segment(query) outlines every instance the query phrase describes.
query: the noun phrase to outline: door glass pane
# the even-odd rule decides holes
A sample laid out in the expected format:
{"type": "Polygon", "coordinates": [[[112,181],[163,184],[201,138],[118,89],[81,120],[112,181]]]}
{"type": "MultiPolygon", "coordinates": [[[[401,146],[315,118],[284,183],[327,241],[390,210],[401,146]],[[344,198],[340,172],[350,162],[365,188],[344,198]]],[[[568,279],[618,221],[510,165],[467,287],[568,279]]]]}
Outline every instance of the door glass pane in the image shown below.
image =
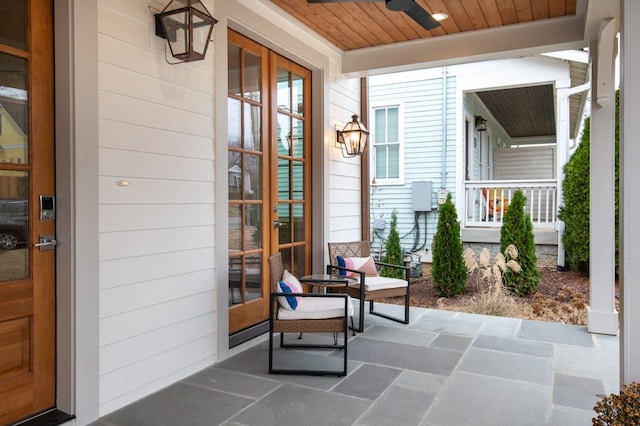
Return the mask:
{"type": "Polygon", "coordinates": [[[0,53],[0,144],[3,148],[0,152],[0,162],[5,163],[26,164],[28,160],[28,121],[27,88],[27,61],[23,59],[0,53]]]}
{"type": "Polygon", "coordinates": [[[2,18],[2,25],[0,25],[0,44],[6,45],[23,50],[27,50],[26,41],[26,26],[27,22],[26,17],[26,0],[4,0],[0,2],[0,15],[2,18]]]}
{"type": "Polygon", "coordinates": [[[301,204],[293,204],[293,236],[292,240],[295,242],[304,241],[306,236],[305,233],[305,227],[304,206],[301,204]]]}
{"type": "Polygon", "coordinates": [[[291,229],[290,206],[287,204],[280,204],[278,207],[278,220],[281,226],[278,228],[279,238],[279,244],[287,244],[292,242],[291,235],[291,229]]]}
{"type": "Polygon", "coordinates": [[[292,79],[292,112],[295,114],[304,115],[304,101],[303,78],[297,75],[293,74],[292,79]]]}
{"type": "Polygon", "coordinates": [[[0,281],[24,279],[29,277],[29,215],[28,184],[29,180],[27,172],[0,171],[0,281]]]}
{"type": "Polygon", "coordinates": [[[246,257],[245,271],[246,281],[246,289],[245,302],[262,297],[261,280],[261,264],[262,254],[251,254],[246,257]]]}
{"type": "Polygon", "coordinates": [[[258,151],[262,149],[261,138],[261,107],[246,103],[244,106],[244,149],[249,150],[254,150],[258,151]]]}
{"type": "Polygon", "coordinates": [[[292,136],[292,155],[297,158],[304,158],[304,122],[299,119],[293,119],[292,136]]]}
{"type": "Polygon", "coordinates": [[[242,136],[241,132],[242,128],[241,105],[240,101],[232,98],[228,98],[228,146],[231,147],[240,148],[242,136]]]}
{"type": "Polygon", "coordinates": [[[260,102],[261,98],[260,85],[261,78],[260,58],[257,56],[245,50],[244,61],[245,59],[244,68],[244,82],[245,88],[244,93],[244,97],[253,101],[260,102]]]}
{"type": "Polygon", "coordinates": [[[278,113],[277,127],[277,133],[278,147],[277,145],[278,154],[281,155],[287,156],[291,155],[291,146],[294,141],[294,138],[291,132],[291,118],[289,115],[278,113]]]}
{"type": "Polygon", "coordinates": [[[232,253],[242,250],[242,212],[241,205],[230,205],[228,210],[229,210],[228,216],[229,238],[229,252],[232,253]]]}
{"type": "Polygon", "coordinates": [[[290,178],[289,161],[285,159],[279,158],[278,161],[278,200],[287,200],[291,199],[290,194],[290,186],[289,188],[290,178]]]}
{"type": "Polygon", "coordinates": [[[299,276],[303,276],[305,273],[305,257],[306,247],[302,245],[294,247],[294,266],[292,274],[299,276]]]}
{"type": "Polygon", "coordinates": [[[277,76],[277,105],[278,109],[288,112],[292,112],[291,103],[291,95],[289,81],[289,72],[278,67],[277,76]]]}
{"type": "Polygon", "coordinates": [[[240,58],[241,52],[240,47],[230,43],[228,45],[228,93],[237,96],[241,96],[241,80],[240,76],[241,68],[240,58]]]}
{"type": "Polygon", "coordinates": [[[243,268],[242,265],[243,259],[241,255],[236,257],[229,257],[229,306],[237,305],[242,303],[242,272],[243,268]]]}
{"type": "Polygon", "coordinates": [[[228,192],[230,200],[238,200],[242,199],[242,153],[233,151],[228,151],[228,192]]]}
{"type": "Polygon", "coordinates": [[[262,247],[262,223],[261,216],[262,206],[255,204],[247,204],[245,206],[246,210],[245,215],[244,238],[244,250],[253,250],[262,247]]]}
{"type": "Polygon", "coordinates": [[[262,155],[245,154],[244,175],[244,198],[247,200],[258,200],[262,199],[262,188],[261,184],[262,172],[262,155]]]}
{"type": "Polygon", "coordinates": [[[292,161],[292,200],[300,200],[304,199],[304,164],[300,161],[292,161]]]}

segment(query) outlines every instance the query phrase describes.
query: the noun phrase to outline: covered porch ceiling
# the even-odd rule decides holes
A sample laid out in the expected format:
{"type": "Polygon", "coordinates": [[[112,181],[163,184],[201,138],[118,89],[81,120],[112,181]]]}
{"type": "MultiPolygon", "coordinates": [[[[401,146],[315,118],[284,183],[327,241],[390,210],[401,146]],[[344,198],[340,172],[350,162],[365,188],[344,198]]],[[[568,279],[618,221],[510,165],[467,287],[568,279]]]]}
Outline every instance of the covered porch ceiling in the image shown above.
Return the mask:
{"type": "MultiPolygon", "coordinates": [[[[588,48],[591,40],[595,40],[603,19],[618,17],[619,13],[615,2],[592,0],[415,0],[416,4],[430,13],[443,13],[448,16],[439,26],[431,30],[424,29],[406,13],[387,10],[384,0],[330,0],[326,3],[317,3],[306,0],[270,0],[274,5],[342,51],[342,72],[351,77],[357,77],[495,59],[523,57],[556,51],[588,48]]],[[[512,137],[532,137],[555,134],[555,100],[553,91],[545,85],[539,86],[482,92],[478,94],[487,107],[512,137]],[[517,114],[528,116],[526,120],[518,120],[517,114]],[[517,110],[508,106],[518,104],[517,110]]],[[[578,94],[570,98],[570,137],[577,137],[586,96],[578,94]]],[[[588,65],[570,61],[572,87],[585,83],[588,79],[588,65]]]]}

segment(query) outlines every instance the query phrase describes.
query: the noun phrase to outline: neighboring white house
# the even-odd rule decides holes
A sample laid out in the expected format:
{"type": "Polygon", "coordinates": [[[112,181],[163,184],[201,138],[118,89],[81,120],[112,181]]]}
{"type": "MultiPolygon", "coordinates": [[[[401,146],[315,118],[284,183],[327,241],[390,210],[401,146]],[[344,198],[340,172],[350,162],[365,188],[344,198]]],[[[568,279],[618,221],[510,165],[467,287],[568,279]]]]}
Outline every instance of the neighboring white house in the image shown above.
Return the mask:
{"type": "Polygon", "coordinates": [[[585,51],[558,52],[552,56],[537,56],[481,62],[371,77],[369,82],[371,147],[371,238],[375,248],[381,251],[388,231],[388,220],[394,209],[398,215],[398,229],[404,251],[420,254],[424,262],[429,260],[432,239],[437,227],[439,198],[451,193],[461,222],[463,243],[489,245],[499,243],[499,229],[504,211],[517,188],[521,188],[527,197],[526,211],[532,217],[540,262],[552,266],[564,264],[557,249],[559,240],[557,218],[563,169],[569,149],[580,128],[586,90],[567,100],[566,90],[585,84],[588,74],[588,55],[585,51]]]}

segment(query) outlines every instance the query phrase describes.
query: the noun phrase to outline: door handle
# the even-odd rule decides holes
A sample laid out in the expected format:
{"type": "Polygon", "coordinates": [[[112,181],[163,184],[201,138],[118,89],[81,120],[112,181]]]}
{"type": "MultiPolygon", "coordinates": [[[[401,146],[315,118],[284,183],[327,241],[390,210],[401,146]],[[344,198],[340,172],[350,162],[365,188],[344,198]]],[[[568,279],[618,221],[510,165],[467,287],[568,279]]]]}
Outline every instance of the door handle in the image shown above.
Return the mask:
{"type": "Polygon", "coordinates": [[[34,243],[33,246],[35,247],[39,247],[40,251],[53,250],[57,244],[57,242],[54,237],[54,235],[40,235],[39,239],[40,243],[34,243]]]}

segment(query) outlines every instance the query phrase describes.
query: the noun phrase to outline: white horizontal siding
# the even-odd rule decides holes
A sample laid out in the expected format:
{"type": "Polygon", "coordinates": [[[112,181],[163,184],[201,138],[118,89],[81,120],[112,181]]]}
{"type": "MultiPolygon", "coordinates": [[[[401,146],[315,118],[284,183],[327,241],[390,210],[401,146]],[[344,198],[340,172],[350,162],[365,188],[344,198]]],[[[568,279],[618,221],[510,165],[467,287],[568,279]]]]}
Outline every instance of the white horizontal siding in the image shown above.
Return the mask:
{"type": "Polygon", "coordinates": [[[154,330],[102,347],[100,351],[100,370],[103,375],[155,356],[160,353],[167,351],[204,337],[201,333],[215,318],[210,312],[158,329],[154,330]]]}
{"type": "MultiPolygon", "coordinates": [[[[328,202],[325,211],[328,216],[328,231],[324,236],[329,241],[361,240],[360,220],[361,216],[360,173],[360,162],[364,160],[360,157],[344,158],[335,141],[335,131],[332,127],[325,142],[328,146],[328,182],[325,182],[325,189],[328,202]]],[[[360,114],[360,88],[358,79],[347,79],[341,76],[336,75],[331,77],[329,113],[333,124],[342,129],[353,114],[360,114]]],[[[336,73],[337,69],[332,69],[332,73],[336,73]]]]}
{"type": "Polygon", "coordinates": [[[371,237],[374,248],[378,249],[385,242],[389,232],[391,213],[395,210],[398,216],[398,231],[400,235],[402,247],[406,250],[423,247],[429,249],[436,226],[437,218],[437,210],[419,213],[417,218],[420,234],[417,241],[413,230],[416,225],[416,217],[412,204],[412,181],[432,181],[432,193],[421,195],[427,197],[431,207],[436,205],[436,193],[442,185],[451,191],[455,186],[455,157],[456,153],[455,136],[455,78],[448,76],[446,103],[444,103],[443,76],[431,72],[428,78],[394,82],[390,79],[383,79],[383,84],[372,83],[370,87],[370,97],[372,106],[391,104],[401,99],[404,112],[401,122],[404,127],[404,185],[378,185],[371,188],[371,222],[376,218],[386,219],[386,229],[379,231],[372,229],[371,237]],[[446,172],[445,181],[443,183],[443,159],[446,172]],[[446,126],[446,140],[443,125],[443,121],[446,126]],[[446,150],[446,158],[443,158],[443,150],[446,150]]]}
{"type": "Polygon", "coordinates": [[[100,121],[101,147],[117,149],[128,151],[135,151],[167,155],[173,157],[183,157],[213,160],[213,152],[210,138],[192,135],[182,134],[177,135],[171,130],[149,128],[127,123],[105,120],[100,121]]]}
{"type": "Polygon", "coordinates": [[[555,178],[555,147],[544,147],[508,148],[495,150],[495,179],[503,180],[520,179],[551,179],[555,178]]]}
{"type": "Polygon", "coordinates": [[[149,204],[135,205],[117,204],[119,205],[101,205],[99,210],[101,217],[99,232],[109,232],[138,230],[183,227],[188,219],[191,226],[214,225],[214,216],[212,204],[149,204]]]}
{"type": "Polygon", "coordinates": [[[213,226],[197,226],[193,227],[186,223],[180,228],[173,228],[117,232],[101,233],[99,246],[102,260],[120,259],[129,257],[189,250],[208,247],[212,246],[213,226]]]}
{"type": "Polygon", "coordinates": [[[100,262],[100,288],[103,289],[141,282],[148,280],[154,280],[172,276],[178,277],[195,272],[211,269],[214,256],[213,246],[195,249],[178,251],[104,261],[100,262]]]}
{"type": "Polygon", "coordinates": [[[100,319],[101,347],[126,339],[168,326],[198,316],[214,312],[214,291],[209,291],[146,307],[100,319]]]}
{"type": "MultiPolygon", "coordinates": [[[[125,0],[100,0],[98,9],[99,141],[99,181],[100,323],[100,413],[105,414],[210,364],[216,359],[216,300],[214,220],[215,201],[214,184],[214,103],[212,54],[204,61],[169,67],[165,60],[164,41],[154,36],[154,23],[148,2],[125,0]]],[[[163,5],[152,3],[157,9],[163,5]]]]}
{"type": "Polygon", "coordinates": [[[215,348],[215,335],[212,334],[160,353],[155,356],[101,376],[99,390],[101,398],[104,403],[104,409],[109,411],[129,402],[133,398],[137,399],[150,393],[151,389],[164,387],[173,382],[193,373],[213,363],[213,348],[215,348]],[[183,366],[180,370],[176,369],[176,360],[180,360],[183,366]]]}
{"type": "Polygon", "coordinates": [[[208,269],[178,276],[173,276],[105,289],[100,291],[100,317],[104,318],[127,312],[133,311],[173,300],[179,298],[204,293],[212,290],[211,285],[213,281],[213,270],[208,269]]]}

